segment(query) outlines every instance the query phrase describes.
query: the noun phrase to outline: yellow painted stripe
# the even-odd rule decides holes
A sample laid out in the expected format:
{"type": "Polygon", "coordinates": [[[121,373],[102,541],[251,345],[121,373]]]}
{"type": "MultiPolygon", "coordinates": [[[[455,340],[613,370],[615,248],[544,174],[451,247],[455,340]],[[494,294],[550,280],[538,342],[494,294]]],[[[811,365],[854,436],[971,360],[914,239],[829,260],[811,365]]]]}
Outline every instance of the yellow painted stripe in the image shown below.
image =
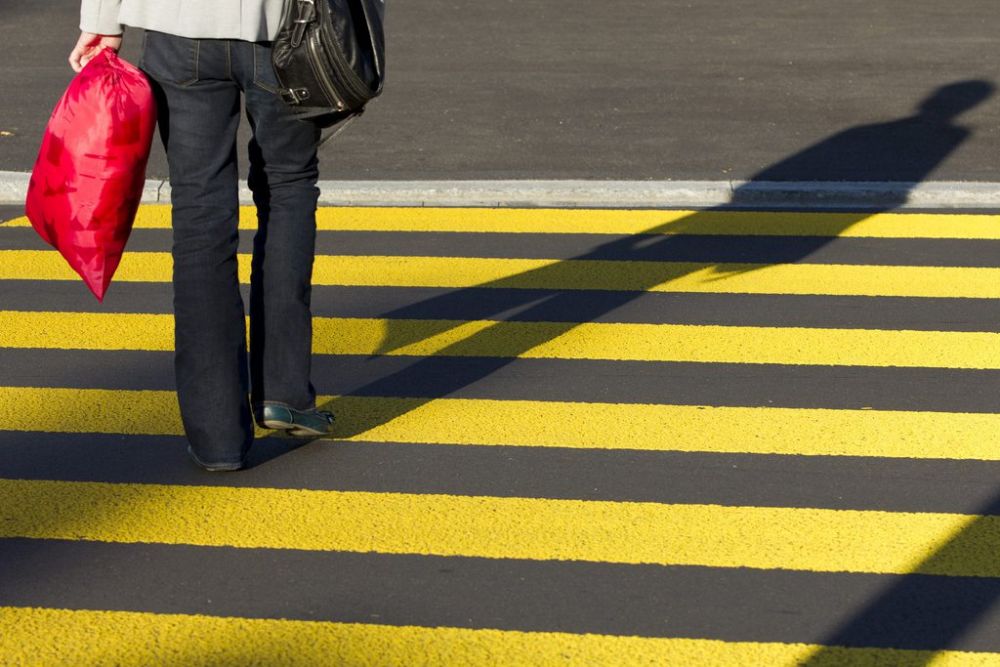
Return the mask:
{"type": "MultiPolygon", "coordinates": [[[[870,214],[664,210],[466,208],[322,207],[317,212],[318,229],[332,231],[524,233],[771,235],[837,236],[846,237],[1000,239],[1000,215],[910,213],[882,213],[870,214]]],[[[140,208],[135,224],[138,229],[170,228],[170,208],[162,205],[147,205],[140,208]]],[[[242,207],[240,213],[240,228],[256,229],[256,216],[253,207],[242,207]]],[[[17,218],[4,226],[29,226],[27,218],[17,218]]]]}
{"type": "MultiPolygon", "coordinates": [[[[318,354],[347,355],[424,355],[658,361],[922,367],[1000,369],[1000,334],[979,332],[890,331],[874,330],[600,323],[582,323],[314,318],[313,351],[318,354]]],[[[0,311],[0,347],[162,351],[173,349],[172,315],[0,311]]]]}
{"type": "Polygon", "coordinates": [[[165,351],[174,349],[173,320],[172,314],[113,314],[97,313],[0,311],[0,348],[60,348],[64,349],[165,351]]]}
{"type": "Polygon", "coordinates": [[[929,513],[671,504],[444,495],[25,480],[0,480],[0,537],[81,540],[121,543],[150,543],[497,558],[821,571],[1000,577],[1000,517],[929,513]]]}
{"type": "MultiPolygon", "coordinates": [[[[831,455],[941,459],[1000,460],[995,434],[1000,433],[1000,414],[813,409],[721,407],[633,404],[556,402],[519,400],[391,398],[375,397],[321,397],[320,402],[338,413],[333,437],[348,440],[460,445],[549,447],[774,454],[831,455]]],[[[0,426],[5,430],[166,435],[182,435],[176,399],[173,392],[51,388],[0,387],[0,426]]]]}
{"type": "Polygon", "coordinates": [[[732,642],[703,639],[631,637],[553,632],[529,632],[439,627],[396,626],[275,619],[260,619],[132,612],[0,607],[0,662],[11,665],[118,665],[126,667],[165,663],[197,667],[223,665],[349,665],[357,667],[404,665],[415,667],[483,667],[539,665],[569,667],[600,665],[632,666],[673,665],[795,665],[810,659],[816,667],[895,665],[901,667],[963,667],[1000,665],[1000,653],[825,647],[803,644],[732,642]]]}
{"type": "MultiPolygon", "coordinates": [[[[444,257],[358,256],[317,256],[312,283],[318,285],[465,288],[463,287],[674,292],[989,298],[1000,298],[1000,268],[928,267],[799,264],[718,264],[632,261],[456,258],[444,257]]],[[[78,280],[56,251],[30,251],[0,250],[0,279],[78,280]]],[[[135,252],[126,253],[115,277],[116,281],[163,282],[171,280],[171,259],[168,253],[135,252]]],[[[240,280],[249,282],[249,255],[240,255],[240,280]]]]}

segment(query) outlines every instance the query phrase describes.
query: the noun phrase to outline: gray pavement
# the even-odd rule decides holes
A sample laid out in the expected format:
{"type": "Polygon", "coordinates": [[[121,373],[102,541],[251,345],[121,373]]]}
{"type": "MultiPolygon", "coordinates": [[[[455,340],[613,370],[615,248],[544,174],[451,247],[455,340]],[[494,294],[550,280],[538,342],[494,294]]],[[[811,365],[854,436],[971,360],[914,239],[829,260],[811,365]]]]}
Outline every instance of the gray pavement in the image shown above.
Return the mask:
{"type": "MultiPolygon", "coordinates": [[[[945,4],[884,1],[714,3],[557,0],[455,4],[419,0],[388,5],[389,79],[385,94],[362,119],[323,150],[323,179],[486,179],[761,180],[995,180],[994,158],[1000,151],[1000,107],[991,91],[1000,49],[990,17],[996,7],[984,0],[945,4]],[[980,81],[980,95],[966,112],[949,120],[947,137],[914,111],[922,101],[946,85],[980,81]],[[864,142],[824,143],[848,130],[865,128],[878,134],[877,150],[864,142]],[[817,145],[826,146],[821,159],[792,160],[817,145]]],[[[0,75],[0,131],[13,133],[0,139],[0,171],[26,171],[31,167],[47,114],[72,75],[64,61],[76,37],[77,0],[1,1],[0,14],[5,28],[0,75]]],[[[165,176],[164,158],[157,145],[149,176],[165,176]]],[[[137,58],[139,34],[129,33],[124,54],[137,58]]]]}

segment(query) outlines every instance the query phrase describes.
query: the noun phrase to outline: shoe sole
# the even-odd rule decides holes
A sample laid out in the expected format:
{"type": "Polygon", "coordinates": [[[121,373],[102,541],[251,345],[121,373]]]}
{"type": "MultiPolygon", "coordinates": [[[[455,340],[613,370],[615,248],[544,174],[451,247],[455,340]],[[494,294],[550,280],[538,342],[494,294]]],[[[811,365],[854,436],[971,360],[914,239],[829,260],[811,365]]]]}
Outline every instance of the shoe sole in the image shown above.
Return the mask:
{"type": "Polygon", "coordinates": [[[297,436],[318,436],[329,435],[329,431],[320,431],[303,426],[299,424],[292,423],[276,420],[264,420],[262,424],[265,428],[284,431],[290,435],[297,436]]]}
{"type": "Polygon", "coordinates": [[[203,469],[209,472],[230,472],[242,470],[245,466],[243,463],[233,463],[235,464],[211,465],[199,464],[203,469]]]}

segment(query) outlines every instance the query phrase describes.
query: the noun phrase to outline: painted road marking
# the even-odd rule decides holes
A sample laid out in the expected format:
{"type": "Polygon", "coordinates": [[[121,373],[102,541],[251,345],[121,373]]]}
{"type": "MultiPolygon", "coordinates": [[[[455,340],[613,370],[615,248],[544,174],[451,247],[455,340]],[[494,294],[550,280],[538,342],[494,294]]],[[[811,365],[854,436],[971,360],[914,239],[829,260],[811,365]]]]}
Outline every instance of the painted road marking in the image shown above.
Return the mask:
{"type": "MultiPolygon", "coordinates": [[[[1000,433],[1000,414],[791,408],[730,407],[441,398],[323,397],[317,400],[338,414],[331,438],[358,441],[465,445],[803,455],[822,455],[936,459],[1000,460],[995,434],[1000,433]]],[[[0,422],[5,430],[138,435],[183,435],[175,393],[170,391],[0,387],[0,422]]]]}
{"type": "MultiPolygon", "coordinates": [[[[928,213],[825,213],[664,210],[460,208],[406,207],[321,207],[317,212],[317,228],[323,231],[501,233],[668,234],[861,237],[878,238],[921,238],[1000,239],[1000,215],[928,213]]],[[[145,205],[140,208],[134,225],[136,229],[170,229],[170,207],[166,205],[145,205]]],[[[240,229],[255,229],[257,224],[254,207],[240,207],[240,229]]],[[[5,227],[31,226],[27,218],[21,217],[5,223],[5,227]]]]}
{"type": "Polygon", "coordinates": [[[1000,660],[1000,654],[962,652],[856,648],[826,648],[814,645],[740,642],[694,639],[623,637],[546,632],[526,632],[439,627],[435,628],[150,613],[13,608],[0,608],[0,653],[16,658],[80,664],[102,661],[117,664],[138,664],[162,656],[186,665],[283,663],[289,665],[344,664],[363,666],[392,664],[493,666],[497,665],[726,664],[797,664],[822,651],[822,665],[875,664],[963,666],[993,664],[1000,660]],[[130,643],[120,642],[122,634],[136,639],[130,643]]]}
{"type": "Polygon", "coordinates": [[[418,494],[21,480],[0,480],[0,537],[146,543],[541,560],[565,560],[597,562],[894,574],[918,573],[954,576],[1000,577],[1000,517],[931,513],[696,505],[418,494]]]}
{"type": "MultiPolygon", "coordinates": [[[[680,362],[984,369],[1000,369],[1000,332],[953,332],[613,323],[522,322],[346,318],[318,318],[314,319],[313,353],[332,355],[361,355],[466,356],[680,362]]],[[[171,315],[0,311],[0,347],[17,348],[168,351],[173,349],[173,321],[171,315]]]]}
{"type": "MultiPolygon", "coordinates": [[[[1000,516],[717,506],[441,495],[11,480],[0,480],[0,536],[447,555],[459,556],[838,571],[1000,577],[1000,516]]],[[[817,654],[823,662],[997,664],[1000,655],[580,635],[405,627],[124,613],[0,608],[0,662],[8,656],[67,656],[78,664],[96,661],[149,662],[151,647],[163,647],[185,664],[264,661],[316,663],[342,650],[352,665],[395,654],[400,664],[485,664],[552,663],[793,664],[817,654]]],[[[810,455],[1000,460],[996,444],[1000,414],[688,406],[430,398],[322,397],[338,414],[337,437],[359,441],[810,455]]],[[[468,355],[959,368],[999,368],[997,334],[743,327],[317,318],[317,352],[339,354],[468,355]]],[[[532,288],[748,294],[801,294],[1000,298],[1000,269],[946,267],[729,264],[658,262],[398,257],[317,257],[316,285],[532,288]]],[[[832,214],[630,211],[387,209],[321,209],[320,229],[379,231],[634,234],[795,235],[833,237],[1000,239],[1000,216],[897,214],[832,214]]],[[[174,392],[0,387],[0,424],[30,441],[32,432],[182,434],[174,392]]],[[[172,349],[170,316],[0,313],[0,346],[97,349],[103,337],[127,342],[125,349],[172,349]]],[[[55,252],[2,251],[0,279],[78,280],[55,252]]],[[[172,269],[168,253],[127,253],[117,280],[168,283],[172,269]]],[[[168,207],[142,207],[137,228],[169,228],[168,207]]],[[[241,227],[253,228],[251,209],[241,210],[241,227]]],[[[241,277],[248,279],[248,257],[242,256],[241,277]]]]}
{"type": "MultiPolygon", "coordinates": [[[[586,260],[493,259],[475,258],[378,256],[316,256],[313,285],[424,287],[463,288],[467,287],[498,288],[762,294],[833,295],[983,298],[1000,298],[1000,268],[881,266],[819,264],[743,264],[586,260]]],[[[0,251],[0,279],[41,280],[79,280],[56,251],[6,251],[0,251]]],[[[114,280],[133,282],[169,282],[172,263],[169,253],[133,252],[125,255],[114,280]]],[[[240,282],[249,283],[250,255],[239,255],[240,282]]]]}
{"type": "Polygon", "coordinates": [[[935,665],[939,667],[965,667],[1000,664],[1000,653],[825,647],[816,645],[751,642],[730,642],[702,639],[631,637],[553,632],[529,632],[443,627],[426,627],[128,612],[0,607],[0,654],[15,664],[142,664],[166,662],[194,666],[252,664],[303,665],[338,664],[362,667],[381,665],[464,665],[475,667],[546,665],[572,667],[588,665],[794,665],[819,656],[816,667],[840,665],[935,665]]]}

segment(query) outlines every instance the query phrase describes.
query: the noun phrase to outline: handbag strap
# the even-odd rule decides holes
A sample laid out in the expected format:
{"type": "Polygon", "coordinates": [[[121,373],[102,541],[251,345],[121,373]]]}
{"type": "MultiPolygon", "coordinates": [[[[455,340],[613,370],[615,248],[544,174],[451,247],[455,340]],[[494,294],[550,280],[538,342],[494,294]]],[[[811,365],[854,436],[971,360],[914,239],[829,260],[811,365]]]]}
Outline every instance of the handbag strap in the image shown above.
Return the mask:
{"type": "Polygon", "coordinates": [[[384,0],[355,0],[360,6],[365,19],[375,69],[378,79],[378,85],[374,92],[377,96],[382,90],[384,79],[384,65],[383,60],[384,44],[381,49],[375,42],[375,31],[369,6],[369,2],[379,2],[384,5],[384,0]]]}
{"type": "Polygon", "coordinates": [[[358,117],[363,113],[364,109],[352,113],[343,120],[338,123],[336,129],[328,131],[322,138],[317,145],[317,151],[325,144],[341,133],[349,125],[358,117]]]}
{"type": "Polygon", "coordinates": [[[291,36],[291,44],[293,48],[298,48],[303,40],[307,26],[314,20],[317,14],[315,4],[315,0],[298,0],[296,4],[298,11],[297,17],[294,21],[294,29],[291,36]]]}

